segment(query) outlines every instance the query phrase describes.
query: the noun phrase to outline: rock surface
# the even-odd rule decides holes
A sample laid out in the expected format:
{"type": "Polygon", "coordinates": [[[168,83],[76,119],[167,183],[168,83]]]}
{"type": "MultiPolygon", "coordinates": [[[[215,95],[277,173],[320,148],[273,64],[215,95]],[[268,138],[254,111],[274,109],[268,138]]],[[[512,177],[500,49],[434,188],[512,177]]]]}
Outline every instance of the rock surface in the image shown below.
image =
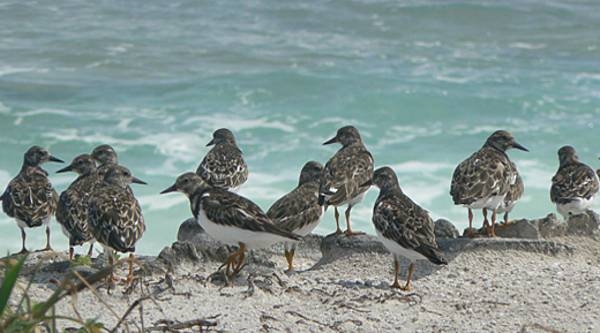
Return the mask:
{"type": "Polygon", "coordinates": [[[600,226],[600,217],[594,212],[588,209],[585,213],[573,216],[568,219],[567,224],[566,231],[568,235],[572,235],[593,237],[597,237],[600,232],[599,228],[600,226]]]}
{"type": "Polygon", "coordinates": [[[537,226],[534,221],[523,219],[520,220],[512,221],[505,225],[501,224],[496,226],[495,231],[497,236],[503,238],[509,238],[532,239],[538,239],[542,238],[541,234],[537,226]]]}
{"type": "Polygon", "coordinates": [[[459,238],[459,232],[457,228],[449,221],[445,219],[439,219],[434,222],[434,231],[436,239],[447,238],[459,238]]]}

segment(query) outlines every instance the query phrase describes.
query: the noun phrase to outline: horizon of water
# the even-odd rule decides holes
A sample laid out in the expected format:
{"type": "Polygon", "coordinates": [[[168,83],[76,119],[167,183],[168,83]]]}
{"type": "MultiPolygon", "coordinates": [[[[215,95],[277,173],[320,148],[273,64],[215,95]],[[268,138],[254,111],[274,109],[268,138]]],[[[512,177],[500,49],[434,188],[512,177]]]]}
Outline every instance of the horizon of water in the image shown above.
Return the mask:
{"type": "MultiPolygon", "coordinates": [[[[436,218],[444,217],[465,228],[467,210],[454,205],[448,193],[453,168],[481,146],[495,129],[507,129],[531,152],[509,151],[509,156],[517,164],[525,183],[525,194],[510,216],[514,218],[538,218],[555,211],[549,200],[550,179],[558,167],[556,152],[564,143],[574,145],[583,161],[595,168],[600,165],[596,131],[600,123],[600,39],[600,5],[593,2],[531,1],[361,1],[287,2],[268,0],[200,4],[192,1],[83,3],[63,0],[54,2],[8,1],[0,5],[0,186],[4,187],[20,168],[23,151],[35,144],[47,147],[65,161],[102,143],[114,145],[122,163],[150,185],[133,187],[145,214],[147,230],[138,246],[138,253],[154,254],[175,240],[179,224],[191,215],[186,198],[182,194],[158,195],[181,173],[195,169],[209,148],[205,146],[215,128],[226,127],[233,131],[248,163],[251,176],[239,192],[268,210],[269,205],[296,185],[300,168],[308,160],[326,161],[339,147],[321,146],[340,127],[351,123],[359,129],[378,166],[391,165],[397,173],[403,190],[436,218]]],[[[0,252],[17,251],[20,247],[20,233],[14,221],[0,213],[0,252]]],[[[354,228],[373,233],[370,217],[377,191],[373,188],[352,213],[354,228]]],[[[60,164],[45,165],[58,192],[64,190],[76,175],[56,174],[60,164]]],[[[42,248],[45,234],[40,228],[28,231],[28,248],[42,248]]],[[[336,230],[331,209],[316,231],[323,234],[336,230]]],[[[68,244],[53,221],[53,246],[65,250],[68,244]]]]}

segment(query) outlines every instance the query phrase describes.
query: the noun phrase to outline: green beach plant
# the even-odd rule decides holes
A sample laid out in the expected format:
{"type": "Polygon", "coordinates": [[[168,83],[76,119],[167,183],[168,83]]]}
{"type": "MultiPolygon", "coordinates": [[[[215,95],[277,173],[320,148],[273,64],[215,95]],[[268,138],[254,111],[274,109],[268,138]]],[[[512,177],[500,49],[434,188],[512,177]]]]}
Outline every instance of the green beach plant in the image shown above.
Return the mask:
{"type": "Polygon", "coordinates": [[[28,294],[33,278],[31,277],[26,287],[20,296],[14,290],[28,256],[24,255],[13,258],[4,259],[4,274],[0,289],[0,333],[37,333],[42,328],[51,333],[59,333],[56,321],[61,320],[71,322],[78,328],[77,332],[99,333],[106,330],[104,325],[94,320],[86,320],[58,315],[55,311],[55,305],[66,297],[90,288],[96,283],[104,280],[110,275],[112,268],[105,268],[83,279],[80,275],[70,271],[62,281],[58,282],[56,290],[49,298],[41,302],[34,302],[28,294]],[[9,306],[9,300],[19,297],[18,301],[14,307],[9,306]]]}

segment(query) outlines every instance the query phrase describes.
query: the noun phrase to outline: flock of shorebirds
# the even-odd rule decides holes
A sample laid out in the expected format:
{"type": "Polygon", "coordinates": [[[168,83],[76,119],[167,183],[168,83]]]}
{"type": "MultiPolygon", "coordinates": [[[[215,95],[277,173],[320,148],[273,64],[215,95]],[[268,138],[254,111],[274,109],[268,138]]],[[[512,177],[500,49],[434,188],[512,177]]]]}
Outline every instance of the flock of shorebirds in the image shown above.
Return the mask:
{"type": "MultiPolygon", "coordinates": [[[[339,129],[334,137],[323,144],[338,143],[342,146],[325,165],[311,160],[302,167],[297,187],[274,203],[266,213],[256,204],[234,192],[248,179],[248,169],[232,132],[227,129],[217,129],[207,146],[214,146],[206,155],[195,172],[184,173],[177,178],[174,184],[160,193],[181,192],[188,197],[193,216],[209,236],[223,243],[238,246],[221,267],[228,278],[237,275],[243,267],[246,250],[266,247],[283,241],[289,271],[293,270],[295,244],[316,227],[328,206],[333,206],[338,234],[342,234],[338,207],[345,206],[346,237],[361,234],[351,228],[350,212],[371,186],[377,186],[380,192],[373,209],[372,219],[378,238],[394,256],[394,288],[410,290],[415,260],[425,259],[439,265],[448,264],[435,240],[433,221],[427,212],[401,191],[396,173],[389,167],[374,168],[374,158],[365,146],[357,129],[351,125],[339,129]],[[398,281],[400,256],[410,260],[406,282],[403,286],[398,281]]],[[[46,162],[63,162],[41,147],[33,146],[26,151],[21,171],[8,185],[1,197],[4,212],[15,219],[21,231],[23,252],[27,252],[25,228],[46,226],[47,241],[44,250],[51,250],[49,223],[53,214],[69,241],[69,259],[73,260],[74,246],[91,242],[88,255],[92,255],[93,243],[98,241],[107,251],[110,266],[115,252],[130,253],[128,281],[133,279],[133,252],[146,227],[140,206],[129,185],[133,183],[146,184],[118,163],[116,151],[110,145],[100,145],[89,154],[79,155],[66,167],[56,172],[74,171],[79,177],[59,196],[50,183],[47,172],[40,166],[46,162]]],[[[454,203],[468,208],[469,229],[466,234],[473,237],[472,209],[483,210],[485,232],[491,237],[495,236],[496,215],[504,212],[504,224],[508,223],[508,214],[522,195],[525,187],[516,167],[505,152],[512,148],[527,151],[508,131],[499,130],[490,135],[481,148],[457,166],[453,175],[450,192],[454,203]]],[[[565,145],[558,151],[559,168],[552,180],[550,195],[558,210],[565,217],[581,213],[588,208],[599,188],[598,176],[592,168],[579,161],[574,148],[565,145]]]]}

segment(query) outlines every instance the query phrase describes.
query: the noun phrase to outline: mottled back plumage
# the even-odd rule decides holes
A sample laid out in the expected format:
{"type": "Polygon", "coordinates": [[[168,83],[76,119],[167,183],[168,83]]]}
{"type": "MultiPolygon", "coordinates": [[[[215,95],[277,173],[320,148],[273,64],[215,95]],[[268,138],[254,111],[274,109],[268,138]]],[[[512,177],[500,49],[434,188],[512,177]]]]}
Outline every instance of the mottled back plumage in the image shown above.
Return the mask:
{"type": "Polygon", "coordinates": [[[127,168],[115,165],[107,169],[104,177],[104,181],[97,185],[94,191],[94,196],[91,198],[89,208],[89,220],[92,234],[97,241],[105,246],[120,252],[134,252],[136,243],[141,237],[145,229],[145,223],[139,203],[128,188],[128,184],[132,182],[145,184],[134,177],[133,177],[127,168]]]}
{"type": "Polygon", "coordinates": [[[76,157],[69,166],[58,171],[61,172],[74,171],[79,175],[60,196],[56,216],[57,222],[62,225],[63,229],[69,238],[69,244],[72,246],[82,244],[93,239],[88,222],[88,215],[90,198],[96,184],[96,168],[95,163],[90,155],[84,154],[76,157]]]}
{"type": "Polygon", "coordinates": [[[497,212],[500,213],[506,212],[510,212],[515,205],[517,201],[521,198],[524,192],[524,184],[522,178],[518,172],[515,164],[511,160],[511,167],[515,175],[515,179],[514,183],[510,185],[509,190],[504,198],[503,203],[499,207],[497,212]]]}
{"type": "Polygon", "coordinates": [[[423,209],[401,191],[396,175],[392,169],[388,167],[382,167],[375,171],[373,179],[373,183],[380,188],[380,193],[377,199],[374,207],[372,220],[376,229],[383,237],[396,243],[403,248],[412,250],[419,253],[432,262],[438,264],[446,264],[447,262],[439,250],[435,239],[433,222],[427,211],[423,209]]]}
{"type": "Polygon", "coordinates": [[[207,145],[215,145],[207,154],[198,167],[196,173],[204,179],[210,186],[226,189],[235,189],[245,183],[248,177],[248,169],[242,155],[242,151],[238,147],[232,132],[227,129],[222,128],[217,130],[213,133],[213,138],[207,145]]]}
{"type": "Polygon", "coordinates": [[[23,223],[28,227],[37,227],[47,222],[56,210],[58,199],[58,194],[53,188],[48,178],[48,174],[40,165],[46,161],[63,162],[54,157],[45,149],[37,146],[33,146],[25,153],[22,167],[18,175],[14,178],[10,182],[2,195],[2,201],[3,211],[9,216],[23,223]]]}
{"type": "Polygon", "coordinates": [[[324,204],[338,206],[343,204],[359,196],[368,190],[369,186],[362,186],[373,176],[374,162],[371,154],[364,145],[357,129],[351,126],[347,126],[339,129],[335,137],[327,142],[326,144],[337,142],[342,144],[342,147],[325,165],[321,179],[319,190],[321,196],[320,201],[324,204]]]}
{"type": "Polygon", "coordinates": [[[599,183],[597,175],[591,167],[579,161],[574,148],[569,146],[564,146],[558,152],[560,164],[559,168],[552,179],[552,184],[550,194],[552,203],[568,203],[573,200],[580,199],[591,200],[597,193],[599,189],[599,183]]]}
{"type": "Polygon", "coordinates": [[[510,148],[514,148],[526,150],[524,147],[515,142],[511,134],[505,131],[496,131],[487,140],[483,147],[458,165],[454,171],[451,186],[450,193],[455,204],[459,204],[468,206],[478,201],[495,196],[505,196],[509,191],[512,184],[515,184],[517,175],[513,170],[510,160],[506,154],[506,150],[510,148]]]}
{"type": "MultiPolygon", "coordinates": [[[[267,216],[273,220],[279,227],[292,232],[296,232],[306,228],[315,227],[321,217],[323,210],[322,206],[318,202],[320,177],[324,166],[317,162],[312,161],[305,164],[301,172],[298,186],[290,192],[279,199],[273,204],[267,212],[267,216]]],[[[306,233],[310,232],[311,230],[306,231],[306,233]]]]}

